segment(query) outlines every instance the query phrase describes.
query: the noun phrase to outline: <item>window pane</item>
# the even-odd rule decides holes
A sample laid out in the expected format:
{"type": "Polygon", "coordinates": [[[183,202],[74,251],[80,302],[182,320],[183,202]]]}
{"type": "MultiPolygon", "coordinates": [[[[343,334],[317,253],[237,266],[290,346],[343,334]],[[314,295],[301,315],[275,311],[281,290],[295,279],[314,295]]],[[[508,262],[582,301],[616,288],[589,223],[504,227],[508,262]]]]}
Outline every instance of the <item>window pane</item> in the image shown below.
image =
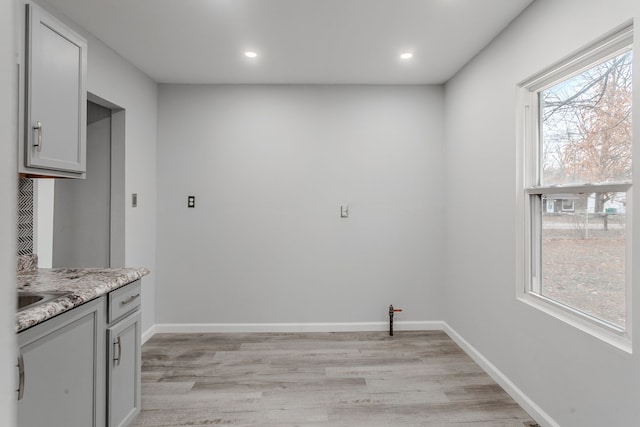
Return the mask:
{"type": "Polygon", "coordinates": [[[602,193],[576,194],[546,195],[542,201],[542,239],[541,252],[542,276],[540,292],[544,296],[593,316],[624,328],[625,324],[625,229],[626,193],[602,193]],[[570,200],[574,211],[564,210],[570,200]]]}
{"type": "Polygon", "coordinates": [[[631,119],[632,103],[632,51],[627,51],[539,93],[541,121],[541,185],[553,185],[631,181],[631,169],[632,123],[631,119]]]}

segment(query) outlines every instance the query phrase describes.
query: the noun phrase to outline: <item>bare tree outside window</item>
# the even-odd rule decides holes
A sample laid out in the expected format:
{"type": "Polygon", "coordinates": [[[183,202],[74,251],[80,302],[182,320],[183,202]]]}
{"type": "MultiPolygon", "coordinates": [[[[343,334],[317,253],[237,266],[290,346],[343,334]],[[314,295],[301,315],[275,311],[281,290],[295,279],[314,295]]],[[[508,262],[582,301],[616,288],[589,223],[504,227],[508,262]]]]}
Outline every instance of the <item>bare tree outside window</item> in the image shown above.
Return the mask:
{"type": "MultiPolygon", "coordinates": [[[[631,183],[632,173],[632,51],[628,50],[538,93],[540,126],[540,185],[545,187],[560,186],[580,186],[611,183],[631,183]]],[[[545,296],[616,325],[625,327],[625,244],[626,192],[612,192],[580,191],[573,194],[545,195],[541,205],[541,294],[545,296]]]]}
{"type": "Polygon", "coordinates": [[[632,52],[628,51],[563,82],[541,92],[540,97],[542,120],[543,166],[542,185],[556,185],[631,181],[632,113],[632,52]]]}

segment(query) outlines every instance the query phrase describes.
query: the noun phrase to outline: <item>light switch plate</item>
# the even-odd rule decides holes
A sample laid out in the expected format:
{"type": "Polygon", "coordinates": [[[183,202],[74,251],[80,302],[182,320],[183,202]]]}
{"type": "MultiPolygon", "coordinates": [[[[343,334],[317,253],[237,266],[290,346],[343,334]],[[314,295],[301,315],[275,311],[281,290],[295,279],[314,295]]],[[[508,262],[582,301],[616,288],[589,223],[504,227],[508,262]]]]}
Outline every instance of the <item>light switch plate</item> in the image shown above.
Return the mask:
{"type": "Polygon", "coordinates": [[[341,218],[348,218],[349,216],[349,209],[348,205],[341,205],[340,211],[341,215],[341,218]]]}
{"type": "Polygon", "coordinates": [[[138,197],[137,193],[132,193],[131,202],[132,208],[136,208],[138,203],[138,197]]]}

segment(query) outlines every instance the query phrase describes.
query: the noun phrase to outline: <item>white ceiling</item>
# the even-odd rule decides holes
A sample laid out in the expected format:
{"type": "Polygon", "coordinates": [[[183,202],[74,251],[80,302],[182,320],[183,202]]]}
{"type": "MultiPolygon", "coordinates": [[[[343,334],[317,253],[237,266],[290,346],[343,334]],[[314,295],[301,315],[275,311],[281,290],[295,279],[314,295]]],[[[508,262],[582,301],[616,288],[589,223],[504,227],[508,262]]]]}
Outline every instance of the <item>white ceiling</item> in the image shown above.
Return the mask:
{"type": "Polygon", "coordinates": [[[438,84],[446,81],[490,41],[533,0],[46,0],[50,4],[108,45],[159,83],[268,83],[313,84],[438,84]],[[399,54],[407,51],[415,53],[411,60],[400,60],[399,54]],[[259,57],[251,60],[243,55],[248,49],[257,52],[259,57]]]}

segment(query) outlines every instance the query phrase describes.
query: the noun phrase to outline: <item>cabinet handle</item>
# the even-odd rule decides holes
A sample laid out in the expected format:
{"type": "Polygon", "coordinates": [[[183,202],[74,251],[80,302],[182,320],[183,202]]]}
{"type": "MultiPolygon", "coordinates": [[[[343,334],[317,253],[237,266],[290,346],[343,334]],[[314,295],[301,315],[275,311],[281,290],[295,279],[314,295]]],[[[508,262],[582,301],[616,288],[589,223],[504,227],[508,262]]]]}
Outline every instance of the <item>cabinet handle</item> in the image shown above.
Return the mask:
{"type": "Polygon", "coordinates": [[[24,391],[24,382],[25,378],[24,369],[24,359],[22,354],[21,353],[18,357],[18,362],[17,366],[19,371],[19,378],[18,389],[16,390],[18,394],[18,400],[22,400],[23,399],[24,391]]]}
{"type": "Polygon", "coordinates": [[[121,342],[121,337],[119,336],[115,339],[114,345],[116,345],[118,350],[117,353],[117,357],[113,357],[115,358],[113,360],[117,367],[118,366],[120,365],[121,353],[122,353],[121,342]]]}
{"type": "Polygon", "coordinates": [[[121,305],[125,305],[130,303],[132,302],[140,296],[140,293],[139,293],[130,297],[125,300],[121,301],[121,305]]]}
{"type": "Polygon", "coordinates": [[[42,138],[43,128],[42,123],[38,121],[33,127],[34,135],[34,139],[36,130],[38,134],[37,141],[37,143],[34,142],[34,147],[37,147],[37,151],[40,152],[42,151],[42,138]]]}

